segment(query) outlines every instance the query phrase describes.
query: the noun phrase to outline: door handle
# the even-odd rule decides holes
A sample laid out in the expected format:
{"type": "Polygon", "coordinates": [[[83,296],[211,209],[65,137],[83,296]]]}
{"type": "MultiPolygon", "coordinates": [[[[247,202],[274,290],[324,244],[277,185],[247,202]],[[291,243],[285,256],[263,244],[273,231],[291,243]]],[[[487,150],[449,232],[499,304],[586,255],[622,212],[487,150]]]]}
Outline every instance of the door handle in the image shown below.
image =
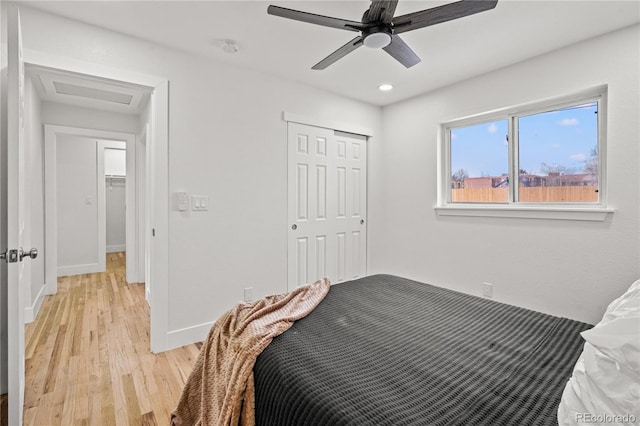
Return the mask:
{"type": "Polygon", "coordinates": [[[19,254],[20,261],[22,261],[24,257],[30,257],[28,258],[33,259],[37,258],[38,254],[38,250],[35,248],[30,249],[32,250],[27,251],[23,251],[21,247],[19,254]]]}

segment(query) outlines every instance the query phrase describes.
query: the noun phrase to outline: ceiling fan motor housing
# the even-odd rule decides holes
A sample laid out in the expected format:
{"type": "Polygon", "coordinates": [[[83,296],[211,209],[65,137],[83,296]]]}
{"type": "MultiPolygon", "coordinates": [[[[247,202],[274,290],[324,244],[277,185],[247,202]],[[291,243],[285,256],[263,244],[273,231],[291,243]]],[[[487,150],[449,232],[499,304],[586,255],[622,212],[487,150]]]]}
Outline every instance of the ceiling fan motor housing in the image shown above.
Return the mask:
{"type": "Polygon", "coordinates": [[[392,37],[392,30],[386,25],[380,25],[367,28],[362,31],[363,43],[366,46],[372,48],[383,48],[387,46],[391,43],[392,37]]]}

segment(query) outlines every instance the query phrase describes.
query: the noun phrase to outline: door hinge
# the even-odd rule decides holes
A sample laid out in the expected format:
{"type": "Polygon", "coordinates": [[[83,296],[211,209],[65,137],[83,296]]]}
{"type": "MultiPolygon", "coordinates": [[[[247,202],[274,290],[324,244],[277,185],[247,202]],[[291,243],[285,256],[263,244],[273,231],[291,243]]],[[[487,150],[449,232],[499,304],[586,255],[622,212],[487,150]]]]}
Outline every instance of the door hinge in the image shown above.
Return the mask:
{"type": "Polygon", "coordinates": [[[0,254],[0,260],[5,260],[7,264],[8,263],[14,263],[18,262],[19,252],[20,251],[16,249],[10,250],[8,249],[0,254]]]}

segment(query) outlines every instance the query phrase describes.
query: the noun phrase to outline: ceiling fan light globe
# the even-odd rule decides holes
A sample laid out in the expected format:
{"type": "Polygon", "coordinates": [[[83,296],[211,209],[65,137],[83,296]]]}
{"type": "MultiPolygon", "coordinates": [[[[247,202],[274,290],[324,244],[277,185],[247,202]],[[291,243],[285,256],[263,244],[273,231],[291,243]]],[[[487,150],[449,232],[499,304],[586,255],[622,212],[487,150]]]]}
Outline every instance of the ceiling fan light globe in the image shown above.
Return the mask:
{"type": "Polygon", "coordinates": [[[378,32],[367,35],[364,39],[363,43],[366,47],[373,48],[383,48],[387,46],[391,43],[391,35],[385,32],[378,32]]]}

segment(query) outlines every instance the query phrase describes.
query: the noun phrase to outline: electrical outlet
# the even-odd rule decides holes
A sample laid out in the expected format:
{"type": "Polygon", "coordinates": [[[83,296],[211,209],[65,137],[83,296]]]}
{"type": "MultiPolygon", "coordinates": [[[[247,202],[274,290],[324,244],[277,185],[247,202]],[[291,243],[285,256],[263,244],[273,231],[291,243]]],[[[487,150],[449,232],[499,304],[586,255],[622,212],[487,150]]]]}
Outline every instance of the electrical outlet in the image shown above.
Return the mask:
{"type": "Polygon", "coordinates": [[[484,282],[482,284],[483,293],[482,293],[484,297],[488,298],[492,298],[493,296],[493,285],[492,283],[484,282]]]}
{"type": "Polygon", "coordinates": [[[244,301],[245,303],[249,303],[253,301],[253,287],[246,287],[248,288],[244,288],[244,301]]]}

